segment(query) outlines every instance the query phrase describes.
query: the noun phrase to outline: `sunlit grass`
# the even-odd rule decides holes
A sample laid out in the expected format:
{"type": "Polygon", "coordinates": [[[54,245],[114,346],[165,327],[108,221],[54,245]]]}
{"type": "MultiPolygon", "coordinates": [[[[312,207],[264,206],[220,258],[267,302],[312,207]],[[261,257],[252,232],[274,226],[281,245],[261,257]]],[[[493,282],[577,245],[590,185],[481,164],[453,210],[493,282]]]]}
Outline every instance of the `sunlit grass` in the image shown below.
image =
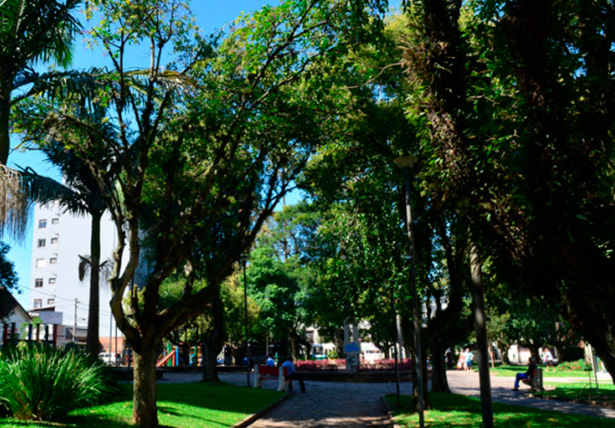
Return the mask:
{"type": "Polygon", "coordinates": [[[615,385],[609,382],[600,382],[597,389],[594,381],[590,382],[587,380],[583,381],[569,382],[564,383],[560,382],[545,383],[546,391],[534,393],[537,396],[568,400],[596,405],[609,406],[615,405],[615,385]]]}
{"type": "MultiPolygon", "coordinates": [[[[546,371],[544,367],[540,367],[543,369],[543,378],[554,377],[575,377],[583,378],[587,379],[589,375],[593,376],[593,372],[591,372],[580,370],[554,370],[546,371]]],[[[509,376],[514,377],[517,372],[524,372],[527,370],[527,366],[507,366],[503,365],[501,366],[497,366],[493,368],[490,367],[490,374],[497,376],[502,376],[506,377],[509,376]]]]}
{"type": "MultiPolygon", "coordinates": [[[[182,384],[159,384],[157,388],[158,394],[158,414],[160,425],[170,427],[229,427],[273,403],[282,397],[283,393],[274,391],[234,386],[226,384],[208,384],[199,382],[182,384]]],[[[123,385],[116,402],[105,405],[83,408],[70,413],[64,427],[111,428],[130,427],[132,414],[132,385],[123,385]]],[[[0,419],[0,428],[31,427],[57,427],[57,424],[29,423],[14,420],[0,419]]]]}
{"type": "MultiPolygon", "coordinates": [[[[567,428],[590,427],[598,428],[615,427],[615,420],[545,411],[533,408],[509,405],[493,402],[494,424],[499,428],[525,427],[532,428],[539,428],[550,427],[567,428]]],[[[442,428],[453,427],[457,428],[470,427],[479,427],[482,423],[482,417],[480,401],[475,398],[459,395],[439,393],[430,393],[429,397],[433,408],[425,411],[425,427],[442,428]]],[[[418,414],[411,412],[411,397],[402,396],[402,408],[399,410],[395,408],[396,397],[387,397],[389,406],[395,415],[395,422],[401,427],[413,427],[418,426],[418,414]]]]}

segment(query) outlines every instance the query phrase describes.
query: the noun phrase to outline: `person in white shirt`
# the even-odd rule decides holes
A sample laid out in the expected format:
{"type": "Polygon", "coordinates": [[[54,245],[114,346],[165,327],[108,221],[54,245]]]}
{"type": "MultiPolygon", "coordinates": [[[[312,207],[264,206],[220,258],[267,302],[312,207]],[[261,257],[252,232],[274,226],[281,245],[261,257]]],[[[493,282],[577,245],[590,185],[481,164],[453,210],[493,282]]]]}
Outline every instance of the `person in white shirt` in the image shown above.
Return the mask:
{"type": "Polygon", "coordinates": [[[555,369],[553,361],[554,359],[552,354],[548,347],[543,352],[543,363],[544,363],[546,367],[546,371],[550,371],[552,367],[554,372],[556,370],[555,369]]]}
{"type": "MultiPolygon", "coordinates": [[[[299,381],[301,392],[306,393],[306,388],[302,377],[298,375],[296,371],[294,366],[292,357],[289,357],[282,365],[282,367],[287,369],[288,373],[288,379],[295,380],[299,381]]],[[[292,393],[292,381],[289,385],[289,389],[292,393]]]]}

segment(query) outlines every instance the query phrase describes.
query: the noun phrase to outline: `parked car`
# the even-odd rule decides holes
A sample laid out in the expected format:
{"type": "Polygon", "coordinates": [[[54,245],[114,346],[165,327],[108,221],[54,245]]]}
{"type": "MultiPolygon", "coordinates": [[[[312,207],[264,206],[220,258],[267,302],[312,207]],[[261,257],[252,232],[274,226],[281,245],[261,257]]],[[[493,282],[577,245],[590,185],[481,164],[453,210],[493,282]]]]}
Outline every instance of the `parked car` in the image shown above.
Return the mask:
{"type": "Polygon", "coordinates": [[[121,362],[121,358],[119,354],[115,353],[102,352],[98,354],[98,358],[104,362],[105,363],[111,365],[115,365],[120,363],[121,362]]]}

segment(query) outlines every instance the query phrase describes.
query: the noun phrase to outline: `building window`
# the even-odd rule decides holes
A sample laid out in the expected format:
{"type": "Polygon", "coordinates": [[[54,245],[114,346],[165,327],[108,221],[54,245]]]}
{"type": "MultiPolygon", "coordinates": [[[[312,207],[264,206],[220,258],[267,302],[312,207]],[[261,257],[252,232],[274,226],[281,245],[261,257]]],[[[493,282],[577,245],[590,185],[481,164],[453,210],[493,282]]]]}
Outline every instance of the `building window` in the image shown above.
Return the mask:
{"type": "Polygon", "coordinates": [[[46,265],[45,260],[46,259],[36,259],[36,268],[40,269],[45,268],[46,265]]]}
{"type": "Polygon", "coordinates": [[[45,247],[46,245],[46,240],[44,239],[38,239],[37,246],[39,248],[45,247]]]}
{"type": "Polygon", "coordinates": [[[50,243],[53,245],[57,245],[58,241],[58,238],[57,237],[53,237],[52,239],[51,237],[50,243]]]}
{"type": "Polygon", "coordinates": [[[39,229],[46,228],[47,224],[47,220],[45,219],[40,219],[39,222],[39,226],[38,224],[39,229]]]}
{"type": "Polygon", "coordinates": [[[55,299],[53,298],[49,298],[47,301],[47,305],[54,305],[55,303],[55,299]]]}
{"type": "Polygon", "coordinates": [[[50,277],[48,281],[49,284],[55,284],[56,282],[56,278],[54,277],[50,277]]]}
{"type": "Polygon", "coordinates": [[[35,288],[39,288],[43,287],[43,279],[41,278],[36,278],[35,281],[35,288]]]}
{"type": "Polygon", "coordinates": [[[34,309],[41,308],[42,306],[42,299],[34,299],[33,303],[34,309]]]}
{"type": "Polygon", "coordinates": [[[52,225],[56,225],[59,224],[59,218],[53,218],[51,221],[52,225]]]}
{"type": "Polygon", "coordinates": [[[56,264],[57,262],[57,258],[53,257],[55,258],[50,258],[49,261],[50,264],[56,264]]]}

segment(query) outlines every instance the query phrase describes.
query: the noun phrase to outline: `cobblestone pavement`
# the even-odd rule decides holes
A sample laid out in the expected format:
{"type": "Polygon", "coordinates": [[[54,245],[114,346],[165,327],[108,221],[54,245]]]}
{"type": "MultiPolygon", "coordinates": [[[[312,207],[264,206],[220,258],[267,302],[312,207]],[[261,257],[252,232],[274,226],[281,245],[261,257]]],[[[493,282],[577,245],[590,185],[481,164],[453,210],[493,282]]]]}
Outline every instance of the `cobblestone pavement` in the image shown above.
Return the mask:
{"type": "MultiPolygon", "coordinates": [[[[380,403],[380,397],[387,394],[395,394],[396,390],[395,383],[342,383],[306,381],[307,394],[298,393],[298,384],[291,397],[253,423],[250,427],[257,428],[288,428],[292,427],[305,428],[320,428],[389,427],[393,426],[380,403]]],[[[493,401],[558,411],[610,418],[615,418],[615,410],[560,401],[532,398],[527,393],[529,387],[521,386],[521,390],[516,392],[511,390],[514,382],[513,378],[492,376],[491,381],[493,401]]],[[[453,393],[479,397],[479,378],[477,372],[447,371],[448,381],[453,393]]],[[[199,380],[199,374],[181,373],[165,374],[163,382],[190,382],[199,380]]],[[[221,380],[238,385],[246,385],[246,373],[220,373],[221,380]]],[[[411,394],[411,383],[401,383],[401,394],[411,394]]],[[[265,381],[262,387],[275,390],[277,382],[265,381]]]]}

